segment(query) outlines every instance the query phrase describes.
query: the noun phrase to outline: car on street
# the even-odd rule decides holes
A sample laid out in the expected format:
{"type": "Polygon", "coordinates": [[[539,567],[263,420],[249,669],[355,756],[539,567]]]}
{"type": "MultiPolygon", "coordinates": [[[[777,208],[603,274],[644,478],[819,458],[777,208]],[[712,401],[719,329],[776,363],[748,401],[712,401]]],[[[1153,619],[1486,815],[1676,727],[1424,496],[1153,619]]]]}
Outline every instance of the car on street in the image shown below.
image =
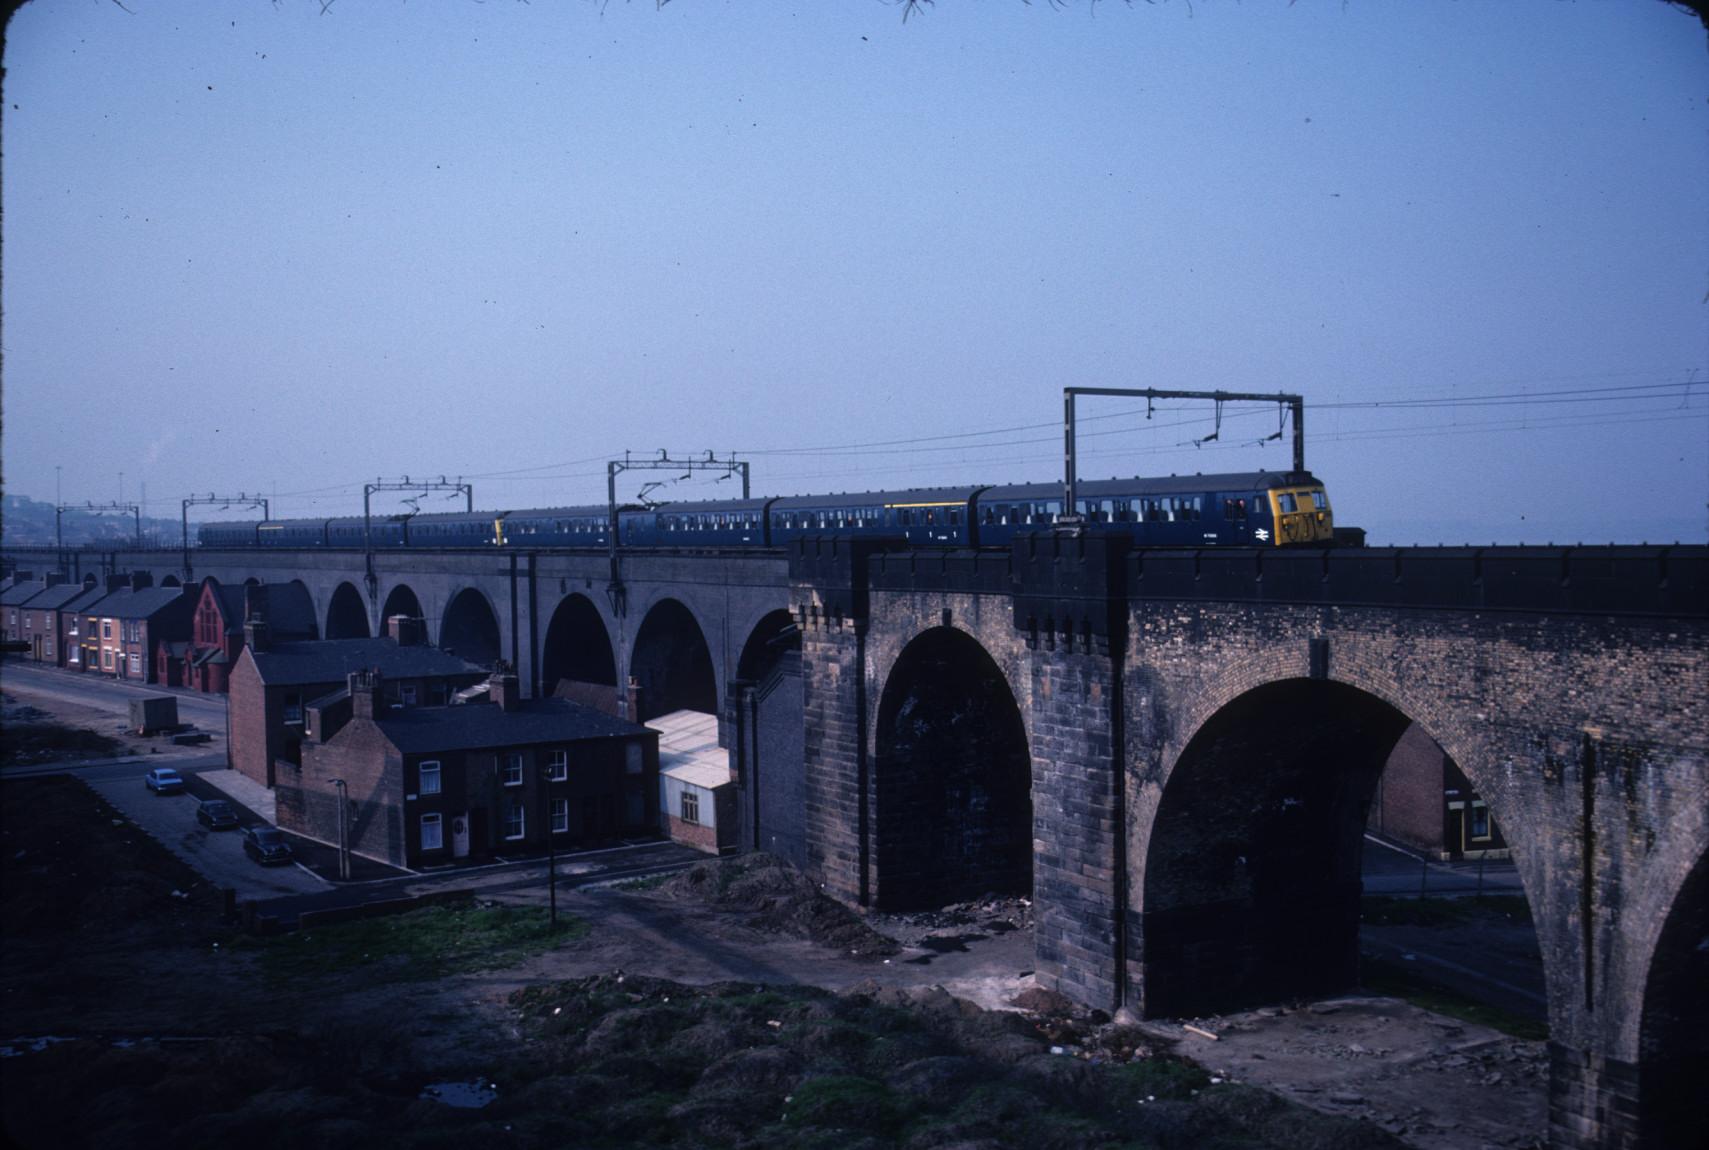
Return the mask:
{"type": "Polygon", "coordinates": [[[281,831],[271,826],[251,826],[243,829],[243,850],[261,865],[282,864],[292,861],[292,851],[281,831]]]}
{"type": "Polygon", "coordinates": [[[236,828],[239,824],[238,816],[235,808],[227,800],[217,799],[201,801],[197,811],[197,820],[213,830],[236,828]]]}
{"type": "Polygon", "coordinates": [[[185,790],[185,780],[174,768],[158,767],[149,771],[145,777],[145,787],[159,795],[174,794],[185,790]]]}

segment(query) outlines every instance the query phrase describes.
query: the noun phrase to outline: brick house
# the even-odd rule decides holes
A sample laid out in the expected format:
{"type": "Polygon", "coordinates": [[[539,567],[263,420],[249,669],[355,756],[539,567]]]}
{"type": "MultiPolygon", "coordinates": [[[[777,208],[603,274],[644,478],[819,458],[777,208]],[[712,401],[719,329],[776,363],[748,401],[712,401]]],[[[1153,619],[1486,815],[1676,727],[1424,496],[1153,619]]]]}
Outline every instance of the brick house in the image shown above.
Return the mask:
{"type": "Polygon", "coordinates": [[[244,621],[250,617],[266,618],[273,641],[309,641],[319,637],[313,606],[306,589],[295,583],[271,585],[222,585],[211,577],[202,583],[192,613],[191,633],[187,641],[160,648],[159,680],[206,693],[227,693],[231,671],[244,645],[244,621]]]}
{"type": "Polygon", "coordinates": [[[24,633],[32,645],[30,657],[35,661],[57,666],[65,666],[66,652],[63,640],[62,613],[90,594],[90,587],[76,583],[61,583],[50,587],[30,600],[22,609],[24,633]]]}
{"type": "Polygon", "coordinates": [[[83,646],[85,634],[91,625],[83,612],[108,594],[108,588],[86,584],[77,594],[63,603],[57,611],[57,644],[58,664],[72,670],[85,670],[86,653],[83,646]]]}
{"type": "Polygon", "coordinates": [[[457,691],[485,681],[488,670],[425,643],[420,620],[406,620],[392,619],[393,635],[380,638],[274,642],[266,619],[253,619],[245,624],[244,644],[229,677],[229,743],[232,767],[257,782],[273,788],[282,767],[294,773],[301,765],[301,751],[310,704],[345,689],[350,673],[377,669],[384,678],[385,709],[447,704],[457,691]]]}
{"type": "MultiPolygon", "coordinates": [[[[26,657],[36,662],[51,661],[53,651],[57,645],[52,642],[52,631],[44,631],[42,613],[37,607],[53,598],[55,592],[70,590],[65,588],[58,572],[51,572],[41,579],[17,580],[0,592],[0,622],[5,640],[26,645],[28,652],[26,657]],[[46,652],[44,656],[44,636],[46,640],[46,652]]],[[[59,598],[69,597],[63,594],[59,598]]]]}
{"type": "MultiPolygon", "coordinates": [[[[120,588],[79,611],[95,635],[93,651],[98,663],[85,662],[84,670],[97,670],[121,679],[151,683],[159,682],[157,651],[162,644],[183,641],[189,634],[192,599],[182,587],[153,587],[145,584],[120,588]]],[[[92,649],[88,637],[83,644],[86,653],[92,649]]]]}
{"type": "Polygon", "coordinates": [[[389,710],[384,674],[353,673],[344,692],[317,705],[314,728],[321,737],[304,742],[302,769],[276,785],[278,825],[332,844],[339,839],[337,778],[347,785],[349,842],[354,852],[410,868],[544,850],[549,845],[569,849],[657,833],[658,733],[575,702],[556,698],[523,700],[514,674],[495,677],[489,686],[490,702],[389,710]]]}
{"type": "Polygon", "coordinates": [[[1453,759],[1417,724],[1411,724],[1394,747],[1379,778],[1367,825],[1372,832],[1438,859],[1508,858],[1509,850],[1492,814],[1453,759]]]}

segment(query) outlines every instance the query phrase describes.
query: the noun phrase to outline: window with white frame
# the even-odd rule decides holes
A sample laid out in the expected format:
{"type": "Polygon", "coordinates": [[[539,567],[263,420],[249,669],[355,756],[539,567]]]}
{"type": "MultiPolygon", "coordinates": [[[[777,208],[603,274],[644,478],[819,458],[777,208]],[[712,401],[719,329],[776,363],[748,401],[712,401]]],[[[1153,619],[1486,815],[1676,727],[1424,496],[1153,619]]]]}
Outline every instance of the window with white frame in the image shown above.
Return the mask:
{"type": "Polygon", "coordinates": [[[523,838],[525,833],[525,809],[520,799],[511,799],[506,806],[504,829],[504,838],[511,840],[523,838]]]}
{"type": "Polygon", "coordinates": [[[129,671],[132,676],[141,675],[141,655],[137,653],[131,653],[129,656],[129,671]]]}
{"type": "Polygon", "coordinates": [[[112,636],[112,620],[104,618],[101,622],[101,637],[106,640],[111,640],[112,636]]]}
{"type": "Polygon", "coordinates": [[[549,767],[549,780],[556,782],[566,781],[568,776],[568,755],[567,750],[558,749],[550,752],[549,767]]]}
{"type": "Polygon", "coordinates": [[[420,835],[421,847],[422,851],[443,849],[443,830],[441,813],[423,814],[420,820],[420,835]]]}
{"type": "Polygon", "coordinates": [[[283,709],[283,721],[288,724],[299,724],[303,722],[303,709],[300,695],[296,693],[289,693],[284,696],[283,709]]]}
{"type": "Polygon", "coordinates": [[[567,833],[569,829],[569,799],[556,798],[551,801],[551,829],[554,834],[567,833]]]}
{"type": "Polygon", "coordinates": [[[113,651],[109,649],[104,648],[101,653],[102,668],[105,672],[114,670],[113,651]]]}
{"type": "Polygon", "coordinates": [[[681,793],[680,804],[680,817],[683,822],[689,824],[699,824],[699,797],[697,792],[685,787],[681,793]]]}
{"type": "Polygon", "coordinates": [[[423,761],[419,767],[419,793],[425,795],[435,795],[441,793],[441,765],[439,761],[423,761]]]}
{"type": "Polygon", "coordinates": [[[407,706],[414,706],[417,701],[417,689],[415,685],[406,685],[401,686],[401,702],[407,706]]]}
{"type": "Polygon", "coordinates": [[[513,752],[500,756],[502,785],[509,786],[521,786],[523,782],[523,757],[521,753],[513,752]]]}
{"type": "Polygon", "coordinates": [[[33,617],[31,612],[25,612],[23,620],[23,626],[25,630],[30,630],[33,626],[33,617]]]}

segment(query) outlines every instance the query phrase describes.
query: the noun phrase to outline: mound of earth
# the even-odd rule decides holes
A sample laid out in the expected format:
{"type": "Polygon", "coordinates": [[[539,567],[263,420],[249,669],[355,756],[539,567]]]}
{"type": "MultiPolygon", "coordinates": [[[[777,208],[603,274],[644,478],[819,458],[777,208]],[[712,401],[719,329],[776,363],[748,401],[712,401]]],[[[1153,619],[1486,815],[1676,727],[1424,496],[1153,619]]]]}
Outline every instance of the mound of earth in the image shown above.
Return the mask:
{"type": "Polygon", "coordinates": [[[861,957],[887,957],[901,952],[895,940],[872,929],[858,914],[823,893],[811,880],[782,859],[762,851],[743,855],[702,861],[664,883],[657,893],[666,898],[696,902],[741,914],[752,929],[802,938],[861,957]]]}
{"type": "Polygon", "coordinates": [[[509,997],[523,1042],[531,1048],[526,1081],[507,1083],[480,1122],[503,1125],[518,1144],[681,1144],[684,1129],[695,1131],[689,1144],[757,1150],[761,1147],[1053,1147],[1062,1150],[1119,1145],[1175,1150],[1204,1147],[1381,1150],[1402,1144],[1365,1122],[1310,1117],[1274,1096],[1241,1085],[1218,1085],[1191,1063],[1168,1057],[1092,1060],[1055,1053],[1028,1018],[1009,1011],[987,1011],[936,988],[896,988],[869,981],[838,995],[822,989],[731,983],[696,987],[657,978],[617,973],[528,987],[509,997]]]}

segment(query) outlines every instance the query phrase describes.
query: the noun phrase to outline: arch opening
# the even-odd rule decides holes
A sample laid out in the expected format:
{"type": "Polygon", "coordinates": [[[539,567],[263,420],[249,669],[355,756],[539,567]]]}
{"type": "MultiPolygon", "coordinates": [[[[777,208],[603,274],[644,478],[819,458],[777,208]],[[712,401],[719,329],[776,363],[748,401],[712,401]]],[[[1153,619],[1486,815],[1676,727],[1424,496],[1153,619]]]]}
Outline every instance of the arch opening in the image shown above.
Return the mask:
{"type": "Polygon", "coordinates": [[[735,706],[734,756],[744,791],[742,844],[771,852],[804,868],[806,864],[806,789],[800,631],[790,611],[780,609],[763,617],[750,633],[738,662],[738,679],[743,685],[735,706]]]}
{"type": "Polygon", "coordinates": [[[991,895],[1031,895],[1033,829],[1030,752],[1020,710],[1002,671],[980,643],[954,628],[938,627],[920,634],[903,650],[885,684],[878,710],[874,789],[877,813],[875,850],[876,904],[887,911],[921,909],[991,895]]]}
{"type": "Polygon", "coordinates": [[[1640,1144],[1646,1150],[1683,1146],[1702,1131],[1701,1090],[1709,1078],[1709,857],[1701,856],[1680,889],[1661,931],[1645,985],[1639,1039],[1638,1093],[1640,1144]]]}
{"type": "Polygon", "coordinates": [[[323,633],[328,640],[371,637],[368,616],[360,592],[348,581],[340,583],[334,591],[329,603],[325,627],[323,633]]]}
{"type": "Polygon", "coordinates": [[[168,574],[161,581],[161,587],[182,587],[182,580],[178,577],[174,575],[168,574]]]}
{"type": "Polygon", "coordinates": [[[1140,1007],[1145,1016],[1186,1017],[1367,986],[1408,997],[1444,997],[1495,1008],[1514,1032],[1547,1033],[1543,963],[1522,889],[1510,863],[1493,863],[1486,893],[1482,857],[1505,858],[1489,808],[1473,821],[1470,783],[1451,758],[1399,709],[1358,688],[1325,680],[1293,679],[1263,685],[1229,702],[1194,734],[1167,779],[1147,840],[1134,957],[1140,969],[1140,1007]],[[1398,819],[1403,809],[1428,834],[1415,843],[1398,842],[1383,818],[1398,819]]]}
{"type": "Polygon", "coordinates": [[[466,587],[457,593],[446,607],[440,630],[440,646],[447,651],[453,652],[474,663],[490,667],[498,662],[502,650],[498,621],[486,598],[476,588],[466,587]]]}
{"type": "Polygon", "coordinates": [[[592,601],[580,594],[570,594],[559,603],[548,624],[541,655],[541,689],[545,694],[571,698],[616,714],[618,697],[615,653],[604,623],[592,601]]]}
{"type": "Polygon", "coordinates": [[[649,610],[637,634],[629,671],[641,691],[638,722],[682,709],[714,714],[718,711],[717,681],[708,645],[697,620],[685,605],[674,599],[664,599],[649,610]]]}
{"type": "Polygon", "coordinates": [[[406,584],[400,583],[393,587],[387,594],[380,616],[380,626],[382,634],[389,634],[389,620],[396,616],[404,616],[411,619],[425,619],[425,614],[418,598],[411,587],[406,584]]]}

